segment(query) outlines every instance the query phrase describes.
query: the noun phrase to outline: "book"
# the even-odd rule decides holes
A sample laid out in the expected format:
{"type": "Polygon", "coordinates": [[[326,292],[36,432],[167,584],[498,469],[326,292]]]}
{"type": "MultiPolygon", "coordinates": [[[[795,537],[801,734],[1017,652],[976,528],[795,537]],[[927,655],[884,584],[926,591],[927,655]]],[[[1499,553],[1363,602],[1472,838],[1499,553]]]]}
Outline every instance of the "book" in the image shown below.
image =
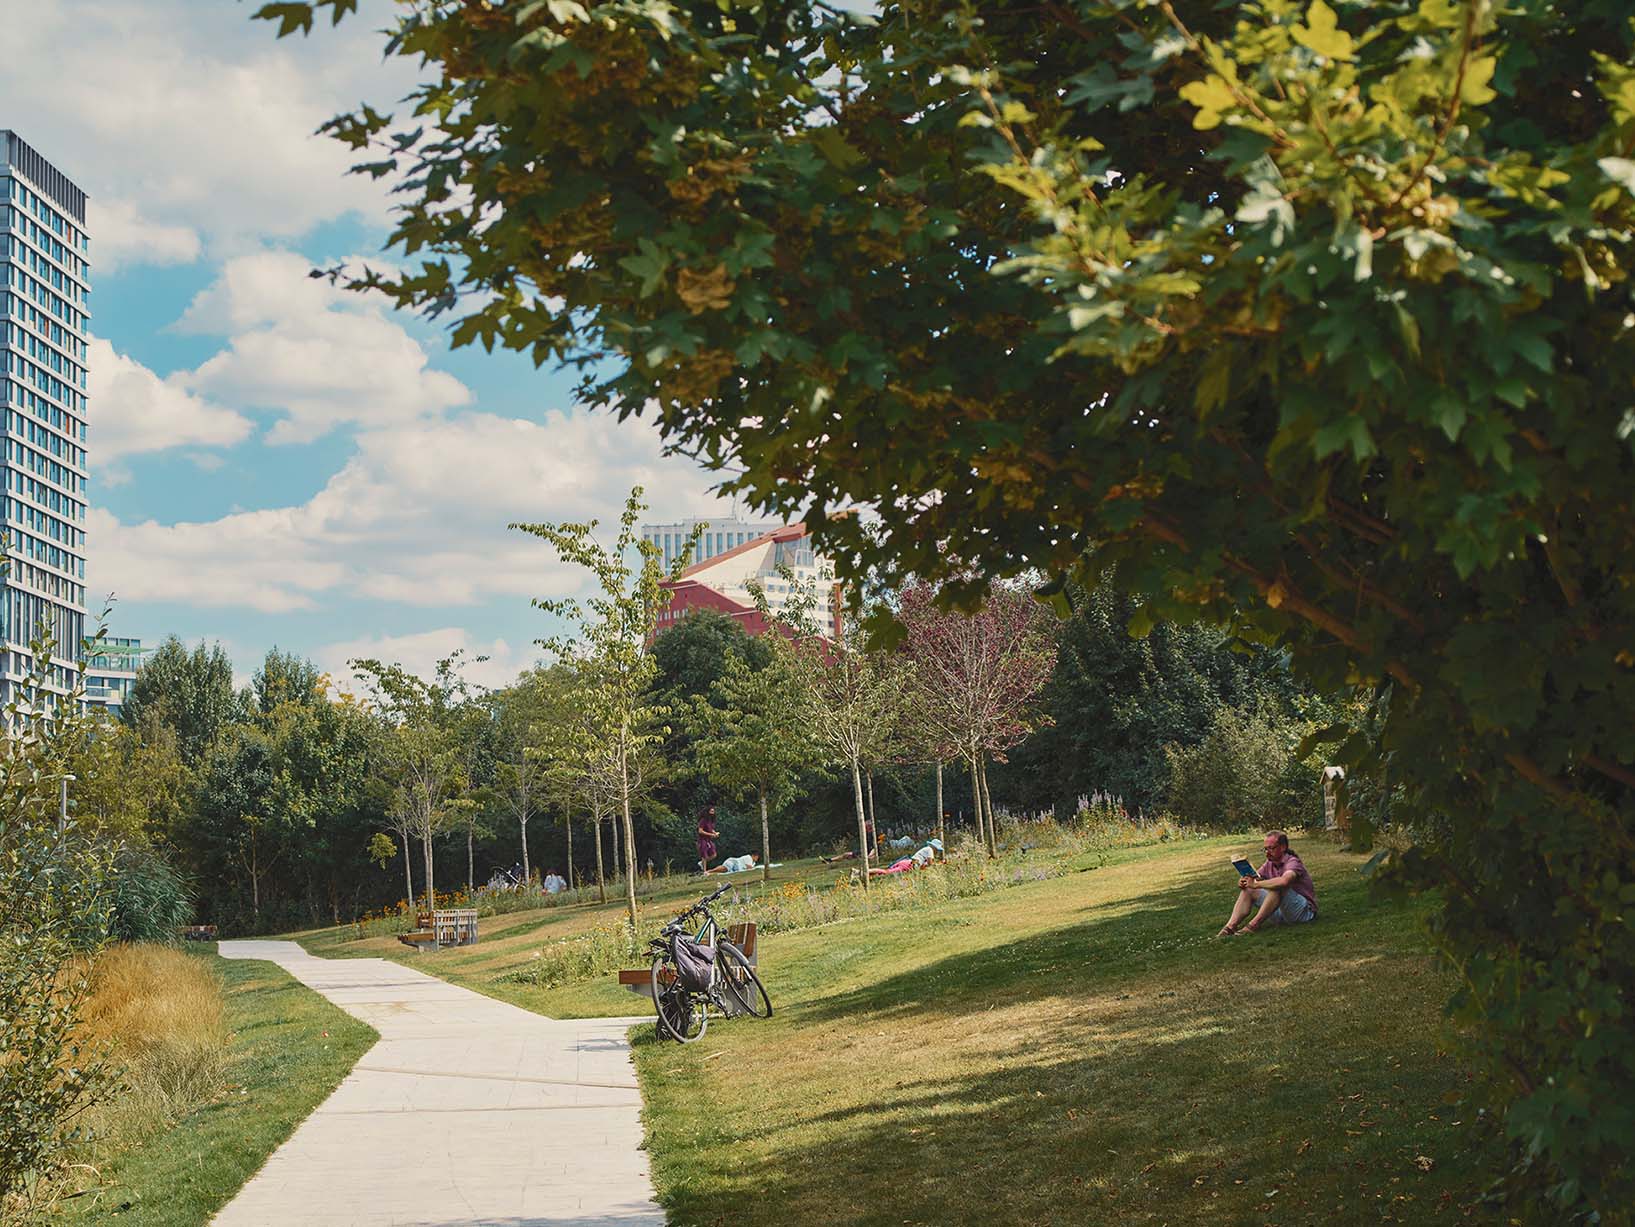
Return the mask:
{"type": "Polygon", "coordinates": [[[1234,858],[1231,863],[1238,873],[1239,877],[1256,877],[1257,873],[1251,862],[1242,858],[1234,858]]]}

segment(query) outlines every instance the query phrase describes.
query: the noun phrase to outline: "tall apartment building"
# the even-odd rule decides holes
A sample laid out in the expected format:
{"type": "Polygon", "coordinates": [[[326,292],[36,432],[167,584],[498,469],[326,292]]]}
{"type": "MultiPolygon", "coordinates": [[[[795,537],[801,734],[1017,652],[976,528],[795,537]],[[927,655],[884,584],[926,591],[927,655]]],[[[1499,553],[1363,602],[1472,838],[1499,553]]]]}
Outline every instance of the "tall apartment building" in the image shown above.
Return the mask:
{"type": "Polygon", "coordinates": [[[669,524],[643,524],[640,529],[641,538],[654,542],[660,548],[662,565],[668,569],[697,529],[702,529],[699,539],[689,558],[689,565],[696,565],[784,527],[781,521],[745,521],[737,519],[710,519],[692,518],[669,524]]]}
{"type": "Polygon", "coordinates": [[[74,685],[77,657],[86,626],[85,565],[88,278],[89,241],[85,229],[85,193],[14,132],[0,128],[0,404],[4,410],[4,525],[8,563],[0,591],[0,702],[7,702],[30,669],[30,644],[44,627],[55,640],[51,684],[67,692],[74,685]]]}

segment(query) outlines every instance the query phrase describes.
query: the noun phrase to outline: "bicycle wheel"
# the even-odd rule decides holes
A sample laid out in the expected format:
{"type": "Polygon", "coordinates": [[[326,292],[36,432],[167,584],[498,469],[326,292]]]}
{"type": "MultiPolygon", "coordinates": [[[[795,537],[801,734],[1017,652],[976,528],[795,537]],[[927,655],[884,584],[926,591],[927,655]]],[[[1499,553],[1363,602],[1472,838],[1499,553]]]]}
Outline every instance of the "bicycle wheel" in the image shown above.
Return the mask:
{"type": "Polygon", "coordinates": [[[745,1012],[757,1018],[769,1018],[773,1012],[768,994],[748,960],[738,948],[723,938],[717,945],[717,967],[725,996],[745,1012]]]}
{"type": "Polygon", "coordinates": [[[692,994],[674,978],[661,976],[661,971],[673,971],[668,959],[661,957],[653,961],[650,971],[650,981],[656,1013],[658,1033],[682,1043],[690,1043],[702,1037],[707,1027],[708,1019],[704,1001],[692,994]]]}

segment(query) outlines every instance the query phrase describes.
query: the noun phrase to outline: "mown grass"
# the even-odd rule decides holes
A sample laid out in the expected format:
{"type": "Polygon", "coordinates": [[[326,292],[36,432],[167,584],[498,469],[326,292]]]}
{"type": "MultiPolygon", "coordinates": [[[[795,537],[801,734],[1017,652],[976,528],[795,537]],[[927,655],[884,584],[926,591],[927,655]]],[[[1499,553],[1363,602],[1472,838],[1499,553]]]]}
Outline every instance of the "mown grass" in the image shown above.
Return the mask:
{"type": "MultiPolygon", "coordinates": [[[[1302,850],[1318,881],[1323,919],[1308,928],[1217,941],[1235,885],[1225,857],[1257,842],[1240,836],[1083,855],[1069,875],[915,909],[852,919],[764,939],[760,963],[777,1011],[772,1021],[715,1024],[703,1042],[686,1048],[656,1041],[647,1026],[633,1031],[656,1185],[674,1224],[1075,1224],[1099,1220],[1157,1224],[1483,1222],[1475,1200],[1499,1160],[1497,1147],[1468,1101],[1477,1088],[1454,1056],[1440,1010],[1450,988],[1421,935],[1419,912],[1376,901],[1356,872],[1362,860],[1310,841],[1302,850]]],[[[645,1004],[605,978],[543,990],[493,982],[551,928],[538,925],[471,949],[424,956],[415,966],[555,1017],[640,1012],[645,1004]]]]}
{"type": "Polygon", "coordinates": [[[377,1036],[269,962],[219,959],[209,947],[142,958],[160,977],[143,985],[135,959],[120,971],[115,990],[92,1008],[92,1027],[118,1044],[131,1071],[132,1090],[109,1107],[100,1123],[108,1130],[83,1157],[78,1193],[56,1205],[51,1222],[117,1222],[135,1227],[203,1227],[348,1072],[377,1036]],[[203,1043],[216,1044],[214,1059],[168,1060],[155,1067],[143,1054],[195,1051],[203,1043]],[[183,1066],[216,1071],[211,1083],[177,1084],[174,1072],[183,1066]],[[220,986],[213,1001],[206,986],[220,986]]]}
{"type": "Polygon", "coordinates": [[[1465,1099],[1476,1087],[1449,1051],[1440,1008],[1450,988],[1421,937],[1416,914],[1374,901],[1356,872],[1359,859],[1311,843],[1302,849],[1318,883],[1323,918],[1308,928],[1215,940],[1235,885],[1224,855],[1245,842],[1226,840],[1124,853],[1097,870],[927,910],[788,935],[762,948],[762,970],[778,1011],[771,1021],[722,1024],[690,1048],[656,1042],[645,1026],[634,1033],[656,1183],[674,1224],[1079,1224],[1092,1221],[1181,1225],[1482,1222],[1472,1204],[1497,1162],[1497,1147],[1465,1099]]]}

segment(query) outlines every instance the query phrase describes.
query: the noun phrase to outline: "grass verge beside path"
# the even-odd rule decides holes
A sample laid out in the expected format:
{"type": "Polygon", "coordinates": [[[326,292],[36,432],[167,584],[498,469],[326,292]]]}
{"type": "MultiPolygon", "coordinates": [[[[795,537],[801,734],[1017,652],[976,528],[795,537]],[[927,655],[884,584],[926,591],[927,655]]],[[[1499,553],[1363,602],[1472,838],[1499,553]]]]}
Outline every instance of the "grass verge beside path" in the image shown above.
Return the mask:
{"type": "MultiPolygon", "coordinates": [[[[777,1011],[772,1021],[715,1023],[701,1044],[659,1044],[646,1026],[633,1031],[655,1181],[674,1226],[824,1224],[1073,1224],[1095,1221],[1165,1225],[1485,1222],[1471,1203],[1499,1164],[1498,1148],[1464,1100],[1477,1088],[1450,1054],[1441,1008],[1450,988],[1421,935],[1417,913],[1373,900],[1356,871],[1362,859],[1296,839],[1317,881],[1323,917],[1311,927],[1216,940],[1235,886],[1225,858],[1254,844],[1238,837],[1127,849],[1085,859],[1084,871],[970,898],[771,936],[761,946],[761,968],[777,1011]]],[[[639,1012],[642,1004],[604,979],[547,990],[471,984],[554,1017],[639,1012]]],[[[472,973],[460,963],[430,956],[415,965],[459,982],[472,973]]]]}
{"type": "Polygon", "coordinates": [[[762,949],[762,969],[778,1012],[771,1021],[722,1024],[692,1047],[657,1043],[645,1027],[634,1033],[657,1188],[675,1226],[829,1224],[1307,1224],[1483,1222],[1467,1208],[1497,1165],[1497,1148],[1460,1099],[1474,1088],[1446,1051],[1441,1008],[1450,988],[1418,933],[1417,917],[1373,900],[1355,871],[1360,861],[1313,840],[1296,841],[1317,882],[1322,918],[1310,927],[1215,940],[1236,885],[1224,859],[1243,839],[1151,849],[1088,872],[908,914],[782,936],[762,949]]]}
{"type": "Polygon", "coordinates": [[[51,1222],[115,1222],[143,1227],[203,1227],[311,1111],[328,1096],[377,1038],[373,1030],[348,1016],[270,962],[227,960],[202,951],[223,981],[229,1050],[225,1094],[130,1150],[91,1158],[100,1175],[92,1188],[58,1205],[51,1222]]]}

